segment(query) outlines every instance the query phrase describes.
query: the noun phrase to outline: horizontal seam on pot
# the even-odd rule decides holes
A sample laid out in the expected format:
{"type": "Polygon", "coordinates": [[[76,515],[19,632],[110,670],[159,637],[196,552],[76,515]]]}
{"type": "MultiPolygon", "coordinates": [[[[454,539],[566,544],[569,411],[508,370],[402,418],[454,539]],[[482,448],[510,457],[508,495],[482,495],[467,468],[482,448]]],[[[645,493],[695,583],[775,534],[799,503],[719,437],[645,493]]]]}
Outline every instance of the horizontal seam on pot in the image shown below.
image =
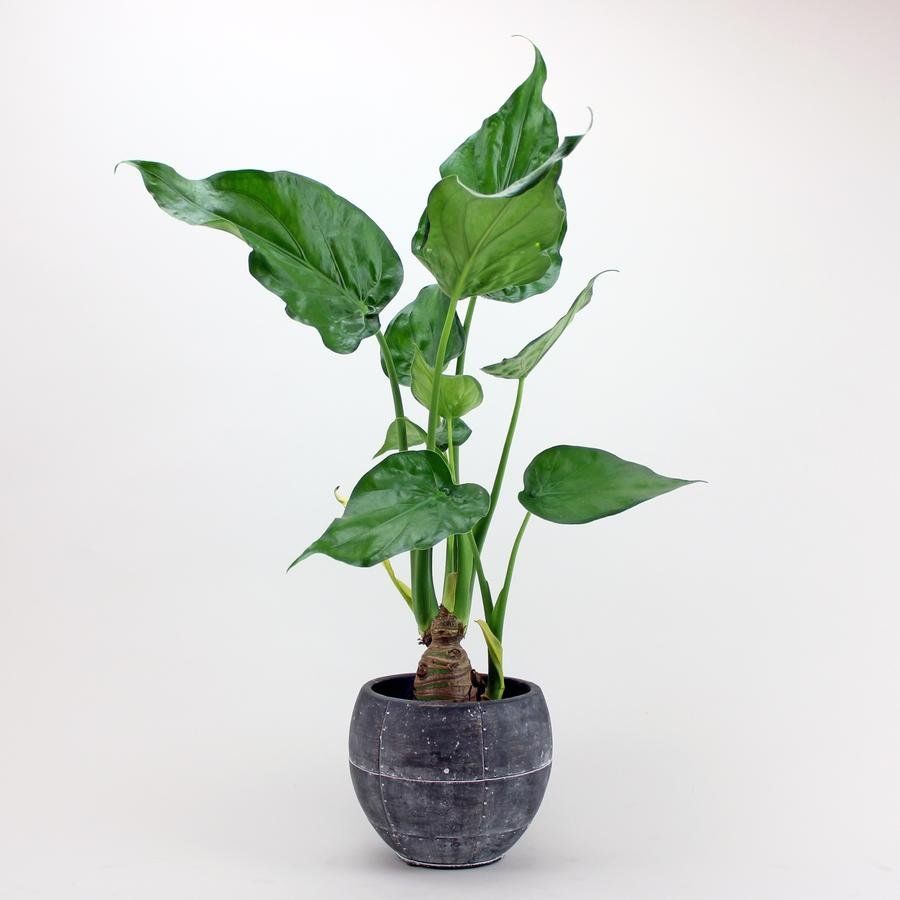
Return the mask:
{"type": "Polygon", "coordinates": [[[534,769],[500,776],[490,776],[473,779],[428,779],[408,778],[370,770],[357,764],[351,760],[348,760],[349,764],[355,768],[370,775],[412,783],[431,784],[478,784],[488,781],[506,780],[536,773],[552,766],[552,760],[534,769]]]}
{"type": "MultiPolygon", "coordinates": [[[[441,835],[419,834],[386,829],[381,826],[373,825],[374,830],[396,837],[411,838],[423,838],[427,840],[470,840],[476,837],[476,835],[467,834],[441,835]]],[[[501,837],[506,835],[515,833],[520,834],[525,832],[529,826],[525,825],[517,828],[486,832],[482,833],[482,836],[491,837],[501,837]]]]}

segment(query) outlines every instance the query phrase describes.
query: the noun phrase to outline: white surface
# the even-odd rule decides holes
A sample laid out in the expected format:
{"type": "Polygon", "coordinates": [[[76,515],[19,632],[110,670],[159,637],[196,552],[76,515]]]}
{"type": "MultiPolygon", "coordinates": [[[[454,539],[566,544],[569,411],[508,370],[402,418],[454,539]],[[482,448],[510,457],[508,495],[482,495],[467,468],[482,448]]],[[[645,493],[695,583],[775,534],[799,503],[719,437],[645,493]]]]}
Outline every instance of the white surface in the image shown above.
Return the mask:
{"type": "MultiPolygon", "coordinates": [[[[450,3],[160,2],[154,4],[5,2],[0,13],[3,316],[0,331],[0,898],[350,898],[496,896],[784,900],[900,897],[900,686],[897,545],[898,273],[900,12],[894,3],[450,3]],[[396,863],[357,810],[345,768],[346,726],[357,686],[372,675],[410,669],[418,656],[411,619],[380,574],[314,558],[287,578],[283,567],[335,515],[331,487],[355,483],[392,414],[373,341],[349,358],[332,355],[246,273],[245,250],[232,237],[178,224],[157,210],[132,171],[111,172],[118,158],[164,159],[193,177],[232,167],[290,168],[323,180],[367,210],[388,232],[408,266],[399,309],[428,278],[407,246],[439,162],[530,69],[530,50],[511,33],[533,36],[549,61],[548,97],[566,134],[582,128],[592,104],[597,123],[563,174],[571,221],[562,279],[552,294],[515,307],[481,301],[469,360],[482,366],[512,352],[555,319],[596,269],[619,267],[527,385],[520,433],[487,562],[495,580],[519,517],[514,497],[521,470],[535,452],[555,442],[593,443],[671,474],[709,479],[620,517],[577,529],[534,522],[524,545],[508,621],[508,669],[541,682],[553,711],[557,754],[548,796],[533,828],[501,865],[460,874],[412,870],[396,863]]],[[[469,419],[478,432],[463,457],[465,476],[489,482],[514,390],[485,376],[488,402],[469,419]]],[[[476,634],[468,645],[481,666],[485,655],[476,634]]]]}

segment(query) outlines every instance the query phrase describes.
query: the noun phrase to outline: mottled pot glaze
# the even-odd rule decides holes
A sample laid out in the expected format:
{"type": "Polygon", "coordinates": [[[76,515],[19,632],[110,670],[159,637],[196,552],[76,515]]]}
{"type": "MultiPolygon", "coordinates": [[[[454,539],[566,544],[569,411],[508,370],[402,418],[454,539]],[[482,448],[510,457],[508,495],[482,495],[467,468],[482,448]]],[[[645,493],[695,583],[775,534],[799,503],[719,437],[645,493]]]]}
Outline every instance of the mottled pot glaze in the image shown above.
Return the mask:
{"type": "Polygon", "coordinates": [[[537,811],[543,797],[551,768],[552,742],[549,713],[540,687],[529,682],[507,677],[505,697],[498,701],[448,703],[413,700],[413,674],[377,678],[362,686],[354,708],[349,741],[350,773],[359,802],[375,830],[405,863],[433,867],[460,868],[484,865],[499,860],[524,832],[537,811]]]}

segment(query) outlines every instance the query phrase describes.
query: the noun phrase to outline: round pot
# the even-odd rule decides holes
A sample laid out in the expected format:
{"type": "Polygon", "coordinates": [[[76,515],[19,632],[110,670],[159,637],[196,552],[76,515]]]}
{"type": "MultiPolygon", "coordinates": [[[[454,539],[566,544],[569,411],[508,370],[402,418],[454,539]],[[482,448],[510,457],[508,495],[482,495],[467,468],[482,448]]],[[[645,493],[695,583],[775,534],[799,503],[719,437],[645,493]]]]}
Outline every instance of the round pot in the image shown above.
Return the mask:
{"type": "Polygon", "coordinates": [[[499,860],[524,832],[540,806],[550,773],[552,742],[549,714],[541,689],[533,683],[508,677],[503,700],[472,702],[423,702],[413,700],[413,674],[377,678],[361,687],[353,712],[349,741],[350,771],[357,798],[374,829],[405,863],[430,867],[461,868],[483,865],[499,860]]]}

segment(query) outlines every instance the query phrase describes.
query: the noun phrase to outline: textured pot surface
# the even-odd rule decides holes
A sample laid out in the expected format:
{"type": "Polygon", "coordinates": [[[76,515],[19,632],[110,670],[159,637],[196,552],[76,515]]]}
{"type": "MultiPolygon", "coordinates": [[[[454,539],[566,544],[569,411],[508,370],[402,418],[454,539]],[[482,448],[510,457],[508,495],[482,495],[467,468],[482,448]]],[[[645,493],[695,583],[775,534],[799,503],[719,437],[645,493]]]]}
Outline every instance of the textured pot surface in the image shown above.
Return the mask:
{"type": "Polygon", "coordinates": [[[359,802],[376,831],[404,861],[425,866],[460,867],[483,865],[498,860],[525,831],[541,803],[550,772],[552,749],[550,718],[543,695],[538,685],[512,678],[506,679],[506,692],[503,700],[459,703],[413,701],[412,696],[413,674],[374,679],[361,687],[351,721],[349,747],[350,772],[359,802]]]}

